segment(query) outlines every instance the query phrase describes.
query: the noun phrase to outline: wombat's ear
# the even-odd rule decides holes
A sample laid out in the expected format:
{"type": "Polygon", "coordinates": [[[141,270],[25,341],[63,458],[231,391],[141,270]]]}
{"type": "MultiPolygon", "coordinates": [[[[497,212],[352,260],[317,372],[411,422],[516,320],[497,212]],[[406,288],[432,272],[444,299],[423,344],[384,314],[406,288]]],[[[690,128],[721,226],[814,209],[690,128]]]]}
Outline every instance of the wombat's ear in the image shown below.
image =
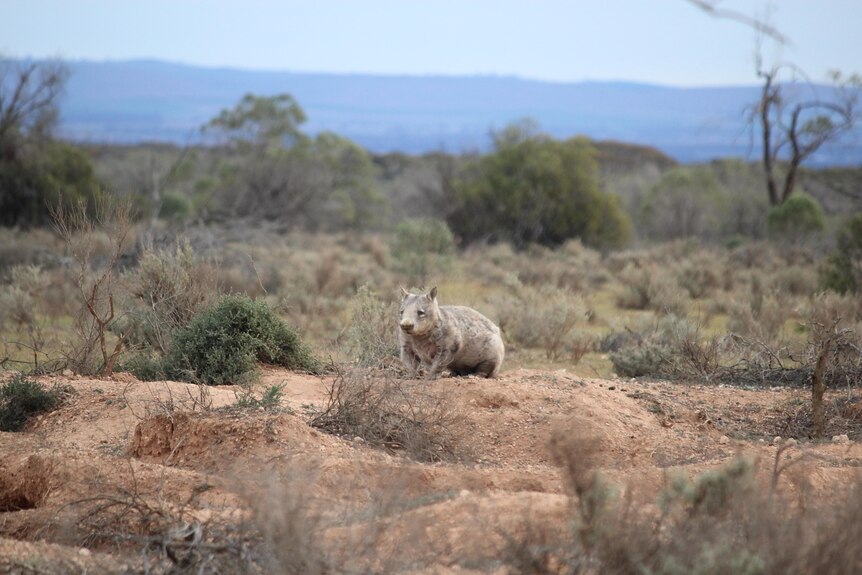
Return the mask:
{"type": "Polygon", "coordinates": [[[432,301],[436,299],[437,295],[437,288],[436,286],[432,288],[428,294],[428,299],[432,301]]]}
{"type": "Polygon", "coordinates": [[[402,298],[406,298],[409,294],[409,293],[403,286],[399,286],[402,296],[402,298]]]}

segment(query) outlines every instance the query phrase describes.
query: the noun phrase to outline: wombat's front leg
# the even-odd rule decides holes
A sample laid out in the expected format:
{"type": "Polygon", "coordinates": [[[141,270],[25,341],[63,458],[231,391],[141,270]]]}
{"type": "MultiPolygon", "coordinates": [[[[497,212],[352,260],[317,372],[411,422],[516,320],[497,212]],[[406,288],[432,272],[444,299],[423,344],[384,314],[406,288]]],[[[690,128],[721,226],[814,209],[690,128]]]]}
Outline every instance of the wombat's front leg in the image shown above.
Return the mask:
{"type": "Polygon", "coordinates": [[[450,349],[440,349],[434,358],[428,372],[426,379],[430,381],[436,379],[449,364],[454,356],[454,351],[450,349]]]}
{"type": "Polygon", "coordinates": [[[408,376],[414,379],[417,375],[419,364],[413,350],[406,345],[402,345],[400,355],[402,363],[408,371],[408,376]]]}

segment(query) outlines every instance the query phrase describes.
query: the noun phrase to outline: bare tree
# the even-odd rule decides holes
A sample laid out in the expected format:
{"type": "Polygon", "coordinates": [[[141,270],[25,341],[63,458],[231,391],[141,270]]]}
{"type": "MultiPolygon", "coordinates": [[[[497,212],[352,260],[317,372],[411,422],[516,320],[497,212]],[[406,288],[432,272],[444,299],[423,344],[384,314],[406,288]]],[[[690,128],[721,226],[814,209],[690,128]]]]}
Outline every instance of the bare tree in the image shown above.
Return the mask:
{"type": "Polygon", "coordinates": [[[821,95],[813,84],[796,82],[787,85],[779,79],[783,71],[799,72],[797,68],[787,65],[764,68],[758,56],[757,76],[763,81],[760,99],[753,108],[752,119],[759,126],[762,145],[762,158],[770,204],[776,206],[785,202],[794,191],[800,165],[825,145],[835,142],[853,130],[859,120],[859,111],[858,107],[862,78],[855,74],[845,78],[839,71],[830,72],[831,88],[826,96],[821,95]]]}
{"type": "Polygon", "coordinates": [[[64,243],[75,264],[75,282],[82,307],[76,326],[78,339],[71,343],[66,353],[70,368],[79,373],[111,376],[117,359],[123,350],[125,336],[122,332],[113,336],[119,318],[115,309],[114,297],[118,262],[128,246],[131,229],[131,202],[127,199],[116,200],[107,196],[102,196],[91,214],[82,202],[68,207],[61,202],[55,207],[50,207],[55,230],[64,243]],[[108,239],[109,249],[101,257],[97,257],[98,236],[101,232],[108,239]],[[101,364],[96,364],[92,359],[97,348],[101,355],[101,364]]]}
{"type": "Polygon", "coordinates": [[[712,16],[718,18],[732,20],[741,23],[754,29],[759,34],[771,37],[776,41],[782,44],[789,44],[789,39],[785,36],[776,28],[763,19],[755,18],[734,10],[720,7],[720,0],[686,0],[691,4],[712,16]]]}
{"type": "MultiPolygon", "coordinates": [[[[757,75],[763,82],[760,99],[752,108],[751,125],[759,124],[762,147],[762,160],[766,176],[766,185],[770,204],[774,207],[785,202],[795,189],[799,167],[823,146],[837,141],[854,129],[859,118],[858,107],[862,79],[857,73],[844,78],[838,70],[830,73],[832,88],[826,96],[819,94],[816,88],[797,67],[790,65],[777,65],[768,69],[764,67],[758,49],[757,62],[757,75]],[[790,83],[782,82],[780,76],[787,71],[802,79],[801,83],[792,78],[790,83]]],[[[780,44],[789,44],[790,40],[764,18],[751,17],[735,10],[720,7],[720,0],[686,0],[691,4],[714,17],[733,20],[753,28],[760,38],[767,37],[780,44]]]]}
{"type": "Polygon", "coordinates": [[[11,136],[18,134],[41,135],[49,134],[55,124],[57,116],[57,100],[63,89],[68,75],[66,67],[60,61],[17,61],[0,56],[0,142],[8,141],[11,136]]]}

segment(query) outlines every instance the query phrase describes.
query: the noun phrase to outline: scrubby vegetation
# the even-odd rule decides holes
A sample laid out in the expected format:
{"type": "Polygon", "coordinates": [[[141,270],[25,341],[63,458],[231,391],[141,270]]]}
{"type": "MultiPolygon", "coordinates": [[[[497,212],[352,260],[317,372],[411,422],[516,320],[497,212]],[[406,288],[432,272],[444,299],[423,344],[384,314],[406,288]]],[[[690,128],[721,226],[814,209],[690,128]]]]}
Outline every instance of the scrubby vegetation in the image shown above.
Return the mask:
{"type": "Polygon", "coordinates": [[[185,381],[198,382],[215,385],[243,382],[255,371],[258,361],[295,370],[315,373],[321,371],[321,364],[301,341],[298,334],[277,317],[265,302],[256,302],[245,296],[223,296],[215,305],[204,309],[194,316],[186,326],[179,329],[174,333],[170,348],[163,361],[163,369],[166,376],[185,381]]]}
{"type": "MultiPolygon", "coordinates": [[[[307,434],[277,471],[294,471],[294,461],[312,462],[319,429],[346,451],[362,444],[411,459],[386,469],[424,484],[438,481],[437,470],[416,464],[453,461],[467,469],[461,492],[430,495],[444,501],[470,498],[472,486],[497,486],[475,463],[468,440],[482,418],[510,421],[493,410],[524,407],[476,380],[456,380],[465,404],[485,410],[470,423],[440,387],[403,378],[396,333],[398,288],[437,285],[441,303],[471,305],[499,323],[507,344],[505,370],[539,366],[538,407],[530,415],[530,429],[543,424],[559,395],[586,385],[573,376],[614,379],[598,393],[625,391],[625,399],[643,400],[651,379],[667,379],[691,391],[705,385],[806,388],[811,400],[771,406],[768,431],[808,442],[862,440],[862,220],[857,192],[860,169],[809,170],[775,161],[768,169],[791,179],[782,196],[764,194],[764,168],[735,159],[683,166],[649,148],[577,138],[559,141],[527,120],[496,131],[488,154],[373,155],[338,134],[305,132],[306,114],[291,95],[247,95],[204,125],[205,146],[78,146],[53,139],[55,102],[64,80],[63,68],[24,62],[45,92],[21,85],[37,104],[28,118],[0,109],[0,115],[0,283],[0,368],[107,379],[127,370],[143,381],[169,379],[200,384],[201,396],[219,391],[205,386],[235,384],[236,403],[219,410],[191,398],[209,416],[254,420],[278,453],[267,464],[286,455],[274,429],[287,414],[284,383],[252,387],[262,363],[322,376],[329,395],[289,423],[307,434]]],[[[466,566],[491,573],[858,573],[862,512],[858,490],[838,491],[815,502],[803,480],[794,477],[792,496],[777,487],[790,464],[788,443],[774,442],[774,462],[742,458],[692,477],[666,472],[664,485],[644,499],[632,485],[615,486],[601,474],[596,453],[605,438],[590,434],[590,422],[570,419],[551,440],[549,458],[559,466],[569,498],[552,530],[487,531],[509,543],[504,552],[466,566]]],[[[371,555],[384,540],[376,530],[402,516],[392,512],[374,526],[370,508],[312,507],[308,476],[274,497],[256,485],[245,493],[253,502],[235,513],[252,521],[238,526],[213,506],[199,517],[188,510],[213,484],[192,486],[182,469],[190,499],[177,505],[160,493],[142,498],[134,485],[62,505],[80,515],[37,532],[68,539],[83,552],[91,545],[142,546],[143,565],[174,571],[384,572],[388,558],[332,551],[331,537],[373,540],[363,552],[371,555]]],[[[67,392],[16,372],[0,388],[0,431],[21,431],[33,415],[53,410],[67,392]]],[[[34,509],[67,472],[66,463],[34,494],[0,462],[0,513],[34,509]]],[[[500,455],[499,461],[519,494],[559,495],[500,455]]],[[[481,437],[496,449],[523,438],[502,432],[506,424],[481,437]]],[[[354,488],[363,500],[384,489],[363,477],[354,488]]],[[[658,397],[652,400],[663,429],[675,425],[658,397]]],[[[171,431],[181,418],[171,402],[161,404],[171,431]]],[[[608,453],[636,457],[638,437],[608,453]]],[[[165,467],[185,464],[168,440],[165,467]]],[[[50,468],[38,453],[17,468],[50,468]]],[[[329,481],[352,459],[342,453],[329,481]]],[[[412,557],[394,572],[423,567],[412,557]]],[[[705,426],[714,425],[703,410],[692,413],[705,426]]],[[[156,388],[131,379],[126,389],[156,388]]],[[[133,475],[150,473],[146,466],[128,466],[133,475]]],[[[709,427],[697,441],[711,441],[709,427]]]]}
{"type": "Polygon", "coordinates": [[[0,386],[0,431],[9,432],[21,431],[32,416],[53,410],[61,401],[64,393],[59,389],[46,389],[44,385],[36,381],[29,379],[20,373],[15,373],[12,378],[0,386]]]}

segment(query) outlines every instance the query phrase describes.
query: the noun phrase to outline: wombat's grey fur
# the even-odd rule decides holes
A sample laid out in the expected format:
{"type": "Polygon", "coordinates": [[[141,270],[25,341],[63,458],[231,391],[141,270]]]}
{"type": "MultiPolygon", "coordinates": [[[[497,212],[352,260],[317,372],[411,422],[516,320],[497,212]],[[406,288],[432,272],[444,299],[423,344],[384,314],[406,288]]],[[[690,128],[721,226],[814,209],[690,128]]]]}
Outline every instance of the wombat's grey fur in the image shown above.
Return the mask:
{"type": "Polygon", "coordinates": [[[439,306],[437,300],[437,287],[426,294],[412,294],[401,288],[403,298],[400,309],[399,337],[402,361],[412,376],[416,375],[420,366],[427,367],[427,379],[435,379],[447,367],[453,375],[477,374],[492,378],[498,374],[504,358],[504,347],[499,328],[489,319],[475,310],[464,306],[439,306]]]}

